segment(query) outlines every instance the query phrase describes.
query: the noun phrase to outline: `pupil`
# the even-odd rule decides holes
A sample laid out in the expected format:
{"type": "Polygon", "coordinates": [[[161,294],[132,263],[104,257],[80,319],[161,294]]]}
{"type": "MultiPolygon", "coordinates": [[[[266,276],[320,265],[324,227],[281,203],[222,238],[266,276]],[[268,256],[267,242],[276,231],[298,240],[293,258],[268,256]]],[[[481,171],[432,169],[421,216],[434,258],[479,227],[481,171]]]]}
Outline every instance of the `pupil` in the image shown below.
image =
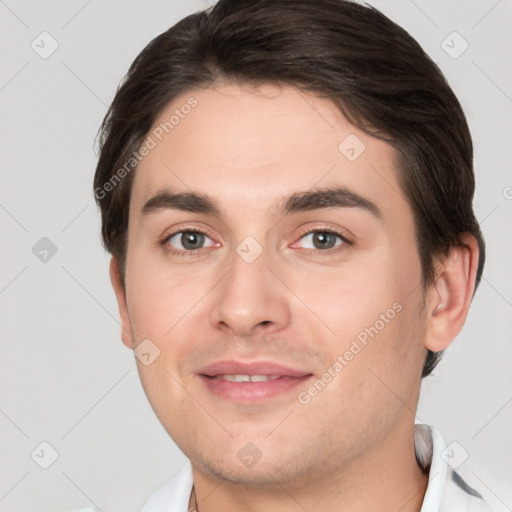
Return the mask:
{"type": "Polygon", "coordinates": [[[189,232],[183,234],[181,238],[182,245],[187,249],[193,250],[198,248],[204,241],[204,234],[197,232],[189,232]]]}
{"type": "Polygon", "coordinates": [[[335,246],[335,235],[331,233],[327,232],[319,232],[313,235],[313,241],[316,248],[331,248],[335,246]]]}

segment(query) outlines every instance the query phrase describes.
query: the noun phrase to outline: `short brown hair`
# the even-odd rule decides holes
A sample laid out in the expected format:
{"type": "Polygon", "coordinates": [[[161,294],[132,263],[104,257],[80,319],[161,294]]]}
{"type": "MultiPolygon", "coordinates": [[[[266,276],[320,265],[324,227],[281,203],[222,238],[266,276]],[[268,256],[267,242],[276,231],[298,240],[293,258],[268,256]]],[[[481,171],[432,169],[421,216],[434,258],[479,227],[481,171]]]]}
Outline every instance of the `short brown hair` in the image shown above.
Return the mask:
{"type": "MultiPolygon", "coordinates": [[[[103,244],[117,260],[124,280],[129,205],[137,152],[160,112],[174,98],[184,92],[228,81],[253,84],[267,83],[288,85],[332,100],[352,124],[369,134],[388,142],[398,150],[400,184],[414,214],[417,246],[422,267],[422,282],[424,289],[435,280],[434,260],[446,256],[450,248],[461,244],[461,233],[470,233],[475,236],[480,250],[476,286],[480,281],[485,259],[485,245],[472,205],[475,183],[473,169],[473,152],[471,136],[462,108],[438,67],[407,32],[374,8],[343,0],[220,0],[213,8],[188,16],[154,39],[136,58],[119,88],[100,129],[100,153],[94,181],[95,197],[101,210],[103,244]]],[[[430,374],[442,354],[428,351],[422,376],[430,374]]]]}

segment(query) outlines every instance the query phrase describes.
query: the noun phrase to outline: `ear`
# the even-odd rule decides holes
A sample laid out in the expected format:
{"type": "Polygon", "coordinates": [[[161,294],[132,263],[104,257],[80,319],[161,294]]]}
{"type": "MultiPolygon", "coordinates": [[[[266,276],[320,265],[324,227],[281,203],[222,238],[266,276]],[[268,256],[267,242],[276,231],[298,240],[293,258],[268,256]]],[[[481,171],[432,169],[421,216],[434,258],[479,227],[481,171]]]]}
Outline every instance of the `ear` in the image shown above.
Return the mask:
{"type": "Polygon", "coordinates": [[[110,278],[117,299],[119,312],[121,323],[121,337],[123,342],[127,347],[132,349],[135,348],[133,344],[129,314],[127,306],[125,288],[122,282],[118,264],[116,259],[112,256],[110,263],[110,278]]]}
{"type": "Polygon", "coordinates": [[[461,330],[465,322],[469,309],[475,288],[476,273],[478,268],[479,254],[478,244],[474,236],[468,233],[462,236],[462,245],[452,248],[448,256],[439,265],[435,284],[430,288],[427,301],[427,322],[425,338],[425,347],[434,352],[438,352],[447,348],[461,330]]]}

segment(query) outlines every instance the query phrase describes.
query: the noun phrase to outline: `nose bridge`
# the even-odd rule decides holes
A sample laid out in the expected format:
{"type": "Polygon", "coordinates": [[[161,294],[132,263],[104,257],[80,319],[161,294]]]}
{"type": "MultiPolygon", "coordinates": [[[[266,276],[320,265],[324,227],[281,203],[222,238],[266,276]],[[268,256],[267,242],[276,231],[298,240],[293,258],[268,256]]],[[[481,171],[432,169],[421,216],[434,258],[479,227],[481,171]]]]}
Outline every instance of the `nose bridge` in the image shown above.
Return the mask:
{"type": "Polygon", "coordinates": [[[272,258],[254,238],[248,236],[236,248],[230,259],[230,269],[218,288],[212,308],[211,319],[216,327],[230,330],[239,335],[249,334],[254,330],[263,326],[267,329],[276,329],[284,327],[290,320],[290,313],[285,289],[280,284],[269,268],[272,264],[272,258]]]}

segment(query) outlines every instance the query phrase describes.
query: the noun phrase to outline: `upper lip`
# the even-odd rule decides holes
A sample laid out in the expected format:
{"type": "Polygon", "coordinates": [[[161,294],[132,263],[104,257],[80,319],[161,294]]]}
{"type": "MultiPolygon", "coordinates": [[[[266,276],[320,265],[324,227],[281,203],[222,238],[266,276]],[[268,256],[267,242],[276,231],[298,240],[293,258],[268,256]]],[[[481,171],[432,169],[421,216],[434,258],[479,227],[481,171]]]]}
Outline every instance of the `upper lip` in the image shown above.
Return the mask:
{"type": "Polygon", "coordinates": [[[254,375],[277,376],[300,377],[311,375],[311,373],[303,370],[289,367],[278,363],[267,361],[245,362],[233,360],[224,360],[212,363],[200,369],[197,373],[201,375],[212,377],[219,375],[254,375]]]}

